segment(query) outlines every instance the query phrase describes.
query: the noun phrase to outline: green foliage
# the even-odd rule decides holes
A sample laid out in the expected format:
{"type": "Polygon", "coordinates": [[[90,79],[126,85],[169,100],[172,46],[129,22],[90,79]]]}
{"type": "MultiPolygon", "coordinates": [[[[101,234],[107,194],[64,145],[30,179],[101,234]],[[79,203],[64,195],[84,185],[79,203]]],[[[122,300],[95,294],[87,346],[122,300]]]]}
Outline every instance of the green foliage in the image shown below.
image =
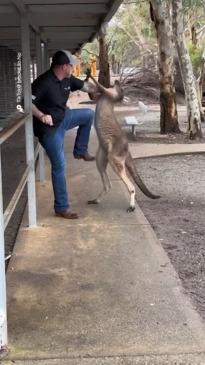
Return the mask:
{"type": "Polygon", "coordinates": [[[183,7],[189,9],[195,6],[198,7],[203,7],[204,5],[204,0],[183,0],[183,7]]]}
{"type": "Polygon", "coordinates": [[[99,45],[97,40],[96,38],[93,42],[89,43],[86,44],[82,49],[81,53],[81,57],[83,64],[85,64],[89,63],[89,61],[92,55],[95,55],[97,58],[99,54],[99,45]]]}
{"type": "Polygon", "coordinates": [[[194,24],[194,25],[199,27],[205,24],[205,5],[204,0],[183,0],[183,8],[185,19],[185,25],[189,27],[194,24]]]}
{"type": "Polygon", "coordinates": [[[196,77],[200,76],[199,75],[200,70],[203,62],[202,57],[203,51],[203,47],[195,47],[191,44],[189,44],[188,48],[193,67],[193,70],[196,77]]]}
{"type": "Polygon", "coordinates": [[[150,19],[149,8],[149,1],[140,2],[136,1],[137,2],[124,3],[119,10],[109,26],[107,39],[109,44],[109,53],[110,59],[115,59],[117,63],[125,67],[135,66],[142,63],[142,54],[150,53],[150,49],[155,48],[156,41],[154,28],[150,19]]]}

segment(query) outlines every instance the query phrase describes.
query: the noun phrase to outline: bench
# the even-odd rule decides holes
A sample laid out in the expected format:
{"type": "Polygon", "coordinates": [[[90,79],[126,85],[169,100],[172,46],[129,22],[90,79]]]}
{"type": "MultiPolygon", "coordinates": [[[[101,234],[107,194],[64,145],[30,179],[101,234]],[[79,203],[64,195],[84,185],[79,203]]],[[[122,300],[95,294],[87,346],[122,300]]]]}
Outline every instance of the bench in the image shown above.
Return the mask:
{"type": "Polygon", "coordinates": [[[132,134],[135,135],[135,127],[138,125],[144,124],[141,122],[138,121],[140,120],[137,120],[135,116],[125,116],[124,119],[124,126],[128,126],[131,127],[132,131],[132,134]]]}

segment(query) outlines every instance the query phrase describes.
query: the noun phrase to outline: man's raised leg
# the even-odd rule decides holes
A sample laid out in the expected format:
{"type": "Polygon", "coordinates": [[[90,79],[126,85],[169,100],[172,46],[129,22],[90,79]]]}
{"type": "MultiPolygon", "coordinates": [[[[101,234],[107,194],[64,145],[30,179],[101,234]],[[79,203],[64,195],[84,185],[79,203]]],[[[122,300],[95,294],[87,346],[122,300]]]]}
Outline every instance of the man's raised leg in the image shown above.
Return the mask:
{"type": "Polygon", "coordinates": [[[75,158],[78,159],[83,159],[86,161],[91,161],[95,160],[95,157],[90,155],[88,152],[88,146],[91,128],[94,116],[94,112],[91,109],[85,108],[81,109],[69,109],[67,110],[64,118],[63,125],[64,129],[67,130],[77,127],[78,127],[78,129],[73,152],[75,158]]]}

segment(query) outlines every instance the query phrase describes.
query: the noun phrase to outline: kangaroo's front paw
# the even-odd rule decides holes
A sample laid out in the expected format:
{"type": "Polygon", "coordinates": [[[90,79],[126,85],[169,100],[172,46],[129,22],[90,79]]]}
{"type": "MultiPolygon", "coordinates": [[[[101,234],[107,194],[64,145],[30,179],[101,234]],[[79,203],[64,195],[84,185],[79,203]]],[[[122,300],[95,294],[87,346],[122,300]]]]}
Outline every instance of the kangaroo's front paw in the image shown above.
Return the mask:
{"type": "Polygon", "coordinates": [[[128,214],[129,213],[134,211],[135,210],[135,206],[129,206],[127,209],[128,214]]]}
{"type": "Polygon", "coordinates": [[[100,203],[96,200],[98,199],[93,199],[95,200],[90,200],[86,203],[91,204],[96,204],[100,203]]]}

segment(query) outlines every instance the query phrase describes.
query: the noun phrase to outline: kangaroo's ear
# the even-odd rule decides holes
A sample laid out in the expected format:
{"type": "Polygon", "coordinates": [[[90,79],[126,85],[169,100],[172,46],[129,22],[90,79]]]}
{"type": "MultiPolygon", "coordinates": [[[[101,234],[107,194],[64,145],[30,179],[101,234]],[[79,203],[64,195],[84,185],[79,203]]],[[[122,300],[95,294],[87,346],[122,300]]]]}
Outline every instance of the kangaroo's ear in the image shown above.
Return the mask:
{"type": "Polygon", "coordinates": [[[122,93],[123,92],[120,82],[117,80],[115,80],[114,86],[118,92],[118,93],[122,93]]]}
{"type": "Polygon", "coordinates": [[[119,92],[117,93],[122,93],[123,92],[120,82],[117,80],[116,79],[114,85],[115,89],[119,92]]]}
{"type": "Polygon", "coordinates": [[[120,87],[120,83],[119,80],[115,80],[115,86],[116,86],[120,87]]]}
{"type": "Polygon", "coordinates": [[[115,80],[114,86],[116,91],[117,91],[118,96],[118,100],[121,101],[123,99],[124,93],[120,83],[118,80],[115,80]]]}

